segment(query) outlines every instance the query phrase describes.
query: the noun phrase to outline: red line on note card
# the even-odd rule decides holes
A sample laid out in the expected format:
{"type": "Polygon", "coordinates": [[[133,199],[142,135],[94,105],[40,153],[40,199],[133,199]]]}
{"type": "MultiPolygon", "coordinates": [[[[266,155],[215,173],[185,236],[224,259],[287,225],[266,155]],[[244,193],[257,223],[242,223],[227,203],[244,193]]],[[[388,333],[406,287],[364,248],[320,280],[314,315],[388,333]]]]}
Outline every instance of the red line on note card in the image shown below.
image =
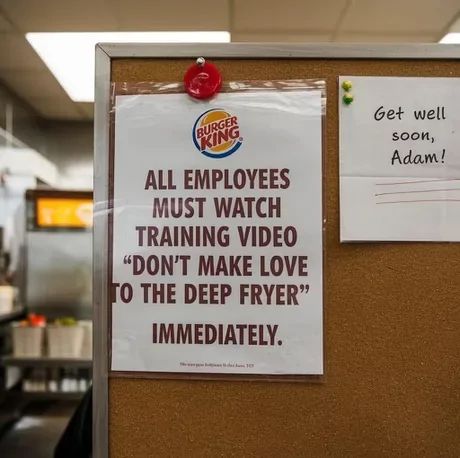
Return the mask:
{"type": "Polygon", "coordinates": [[[398,185],[414,184],[421,183],[443,182],[460,181],[460,179],[457,179],[454,178],[450,179],[439,179],[425,180],[407,181],[401,182],[381,183],[376,183],[377,186],[398,185]]]}
{"type": "Polygon", "coordinates": [[[441,192],[456,191],[460,191],[460,188],[447,188],[443,189],[436,189],[420,190],[400,191],[394,192],[390,192],[376,193],[375,196],[389,195],[402,194],[418,193],[435,192],[441,192]]]}
{"type": "Polygon", "coordinates": [[[460,202],[460,199],[427,199],[423,200],[415,200],[395,201],[388,201],[376,202],[376,204],[389,204],[410,203],[416,203],[437,202],[460,202]]]}

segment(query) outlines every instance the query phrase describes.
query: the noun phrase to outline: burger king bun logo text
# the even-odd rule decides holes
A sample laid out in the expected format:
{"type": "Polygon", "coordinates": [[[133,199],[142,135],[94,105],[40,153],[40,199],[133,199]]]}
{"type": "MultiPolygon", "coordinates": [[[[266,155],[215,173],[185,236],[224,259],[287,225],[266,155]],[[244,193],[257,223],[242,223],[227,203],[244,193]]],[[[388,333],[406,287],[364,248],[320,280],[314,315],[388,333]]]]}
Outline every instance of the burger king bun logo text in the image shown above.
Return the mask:
{"type": "Polygon", "coordinates": [[[238,117],[234,116],[222,109],[211,109],[199,116],[194,125],[192,134],[194,143],[197,149],[204,155],[211,158],[223,158],[232,154],[238,150],[242,143],[238,121],[238,117]]]}

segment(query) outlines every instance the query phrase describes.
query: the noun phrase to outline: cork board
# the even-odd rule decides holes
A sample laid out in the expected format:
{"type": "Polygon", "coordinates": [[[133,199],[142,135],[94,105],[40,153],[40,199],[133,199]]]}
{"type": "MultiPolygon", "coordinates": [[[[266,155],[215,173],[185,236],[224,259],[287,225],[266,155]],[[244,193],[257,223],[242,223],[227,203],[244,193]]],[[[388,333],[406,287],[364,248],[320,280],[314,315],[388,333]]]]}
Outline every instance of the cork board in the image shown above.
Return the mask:
{"type": "MultiPolygon", "coordinates": [[[[286,60],[264,59],[216,60],[225,80],[319,78],[327,80],[327,100],[325,182],[326,215],[324,307],[325,313],[325,378],[323,384],[276,382],[152,380],[113,378],[109,380],[109,441],[111,457],[183,456],[212,457],[220,456],[251,457],[301,456],[328,457],[460,456],[460,244],[434,243],[389,243],[339,244],[338,145],[337,79],[339,75],[412,76],[460,76],[460,60],[334,60],[306,59],[286,60]]],[[[112,64],[112,81],[122,82],[163,81],[181,81],[185,69],[192,61],[187,59],[113,59],[112,64]]]]}

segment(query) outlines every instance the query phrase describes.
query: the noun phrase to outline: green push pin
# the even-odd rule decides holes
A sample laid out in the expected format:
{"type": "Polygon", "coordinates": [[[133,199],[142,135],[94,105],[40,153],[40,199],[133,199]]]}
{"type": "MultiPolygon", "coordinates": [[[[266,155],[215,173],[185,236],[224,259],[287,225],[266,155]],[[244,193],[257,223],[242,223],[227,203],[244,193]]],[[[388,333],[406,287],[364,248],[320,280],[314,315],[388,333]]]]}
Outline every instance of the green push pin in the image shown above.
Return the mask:
{"type": "Polygon", "coordinates": [[[352,82],[348,80],[344,81],[343,81],[342,85],[342,89],[348,92],[352,89],[352,82]]]}
{"type": "Polygon", "coordinates": [[[346,92],[343,97],[343,102],[347,105],[349,105],[353,102],[354,98],[355,97],[351,94],[352,93],[346,92]]]}

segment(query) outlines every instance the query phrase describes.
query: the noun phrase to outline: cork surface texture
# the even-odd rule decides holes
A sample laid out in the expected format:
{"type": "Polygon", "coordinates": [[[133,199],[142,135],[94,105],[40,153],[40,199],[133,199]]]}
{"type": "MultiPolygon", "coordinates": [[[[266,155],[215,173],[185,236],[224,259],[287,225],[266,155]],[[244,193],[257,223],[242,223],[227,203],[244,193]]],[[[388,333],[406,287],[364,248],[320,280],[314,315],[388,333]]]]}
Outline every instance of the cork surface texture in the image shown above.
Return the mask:
{"type": "MultiPolygon", "coordinates": [[[[337,76],[342,75],[406,76],[460,76],[460,61],[396,60],[214,60],[220,67],[224,80],[321,78],[327,81],[327,101],[325,177],[326,218],[324,306],[325,374],[323,383],[157,380],[111,378],[109,382],[109,440],[111,457],[296,457],[460,457],[460,244],[438,243],[383,243],[339,244],[339,210],[337,76]]],[[[121,82],[164,81],[181,81],[185,70],[193,60],[120,59],[112,61],[112,80],[121,82]]]]}

